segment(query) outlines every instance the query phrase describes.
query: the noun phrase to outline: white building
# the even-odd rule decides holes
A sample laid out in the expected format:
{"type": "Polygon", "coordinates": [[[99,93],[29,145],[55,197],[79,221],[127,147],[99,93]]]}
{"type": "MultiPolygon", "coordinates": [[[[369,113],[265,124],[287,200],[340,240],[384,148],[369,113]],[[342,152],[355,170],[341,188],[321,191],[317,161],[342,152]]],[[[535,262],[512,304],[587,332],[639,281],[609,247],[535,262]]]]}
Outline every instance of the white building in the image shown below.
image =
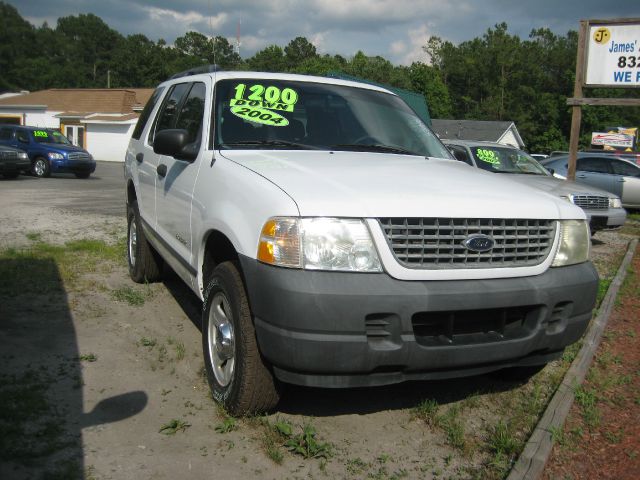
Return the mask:
{"type": "Polygon", "coordinates": [[[153,89],[50,89],[31,93],[25,92],[16,95],[0,97],[0,124],[7,123],[59,129],[64,134],[75,144],[88,150],[96,160],[115,161],[123,162],[130,137],[140,112],[153,92],[153,89]]]}

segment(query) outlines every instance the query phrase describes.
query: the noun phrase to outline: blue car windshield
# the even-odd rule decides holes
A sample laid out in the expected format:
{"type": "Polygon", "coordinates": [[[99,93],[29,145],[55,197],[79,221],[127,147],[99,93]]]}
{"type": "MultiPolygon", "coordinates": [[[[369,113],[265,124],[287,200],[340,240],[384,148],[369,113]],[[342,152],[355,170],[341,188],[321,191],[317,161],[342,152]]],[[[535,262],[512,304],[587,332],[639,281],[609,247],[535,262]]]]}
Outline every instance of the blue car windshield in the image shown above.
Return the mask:
{"type": "Polygon", "coordinates": [[[49,143],[67,145],[71,145],[71,143],[66,136],[65,136],[60,132],[56,130],[33,130],[31,134],[36,142],[41,143],[49,143]]]}

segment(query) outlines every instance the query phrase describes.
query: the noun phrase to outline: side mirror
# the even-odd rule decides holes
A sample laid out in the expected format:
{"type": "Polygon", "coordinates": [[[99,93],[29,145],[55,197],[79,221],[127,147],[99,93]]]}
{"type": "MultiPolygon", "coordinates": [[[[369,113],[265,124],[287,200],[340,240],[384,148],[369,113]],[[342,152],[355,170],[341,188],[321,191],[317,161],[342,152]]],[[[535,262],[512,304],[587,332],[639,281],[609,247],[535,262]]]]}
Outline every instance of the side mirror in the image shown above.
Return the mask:
{"type": "Polygon", "coordinates": [[[173,157],[177,159],[192,162],[196,159],[200,146],[189,141],[189,136],[187,131],[183,129],[168,129],[159,131],[156,133],[153,144],[153,149],[155,153],[173,157]]]}
{"type": "Polygon", "coordinates": [[[546,169],[550,174],[551,175],[553,176],[555,173],[555,169],[551,168],[546,168],[546,169]]]}

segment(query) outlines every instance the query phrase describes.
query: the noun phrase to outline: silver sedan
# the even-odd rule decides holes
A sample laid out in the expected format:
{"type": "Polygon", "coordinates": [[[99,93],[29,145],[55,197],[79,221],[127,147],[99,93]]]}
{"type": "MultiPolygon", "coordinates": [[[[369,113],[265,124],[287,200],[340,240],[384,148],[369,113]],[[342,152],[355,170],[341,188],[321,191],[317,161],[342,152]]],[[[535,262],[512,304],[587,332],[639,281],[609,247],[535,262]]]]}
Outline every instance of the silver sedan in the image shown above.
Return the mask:
{"type": "MultiPolygon", "coordinates": [[[[624,207],[636,209],[640,208],[640,167],[632,162],[618,156],[594,153],[579,153],[577,162],[576,175],[576,181],[603,189],[620,197],[624,207]]],[[[541,162],[545,167],[554,171],[554,176],[561,178],[566,178],[568,169],[568,156],[554,156],[541,162]]]]}

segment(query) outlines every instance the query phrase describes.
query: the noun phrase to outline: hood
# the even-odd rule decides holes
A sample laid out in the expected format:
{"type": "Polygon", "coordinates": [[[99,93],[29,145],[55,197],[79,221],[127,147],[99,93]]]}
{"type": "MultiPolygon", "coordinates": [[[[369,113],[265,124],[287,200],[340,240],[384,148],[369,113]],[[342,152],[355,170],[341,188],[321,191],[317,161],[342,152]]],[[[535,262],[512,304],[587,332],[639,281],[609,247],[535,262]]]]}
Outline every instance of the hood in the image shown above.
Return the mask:
{"type": "Polygon", "coordinates": [[[369,218],[386,217],[452,217],[489,218],[493,217],[554,219],[563,218],[585,218],[582,210],[559,198],[522,185],[492,173],[484,172],[457,161],[413,156],[361,152],[297,151],[226,150],[218,152],[224,157],[253,171],[277,185],[296,202],[301,216],[331,216],[369,218]]]}
{"type": "Polygon", "coordinates": [[[589,185],[581,184],[571,181],[562,180],[552,176],[540,175],[516,174],[498,174],[507,176],[511,179],[521,184],[536,188],[557,196],[567,196],[571,194],[576,195],[593,195],[611,197],[616,196],[606,191],[589,185]]]}
{"type": "Polygon", "coordinates": [[[83,152],[88,153],[87,151],[80,147],[73,145],[57,144],[44,142],[40,145],[42,145],[49,149],[54,150],[61,152],[83,152]]]}

